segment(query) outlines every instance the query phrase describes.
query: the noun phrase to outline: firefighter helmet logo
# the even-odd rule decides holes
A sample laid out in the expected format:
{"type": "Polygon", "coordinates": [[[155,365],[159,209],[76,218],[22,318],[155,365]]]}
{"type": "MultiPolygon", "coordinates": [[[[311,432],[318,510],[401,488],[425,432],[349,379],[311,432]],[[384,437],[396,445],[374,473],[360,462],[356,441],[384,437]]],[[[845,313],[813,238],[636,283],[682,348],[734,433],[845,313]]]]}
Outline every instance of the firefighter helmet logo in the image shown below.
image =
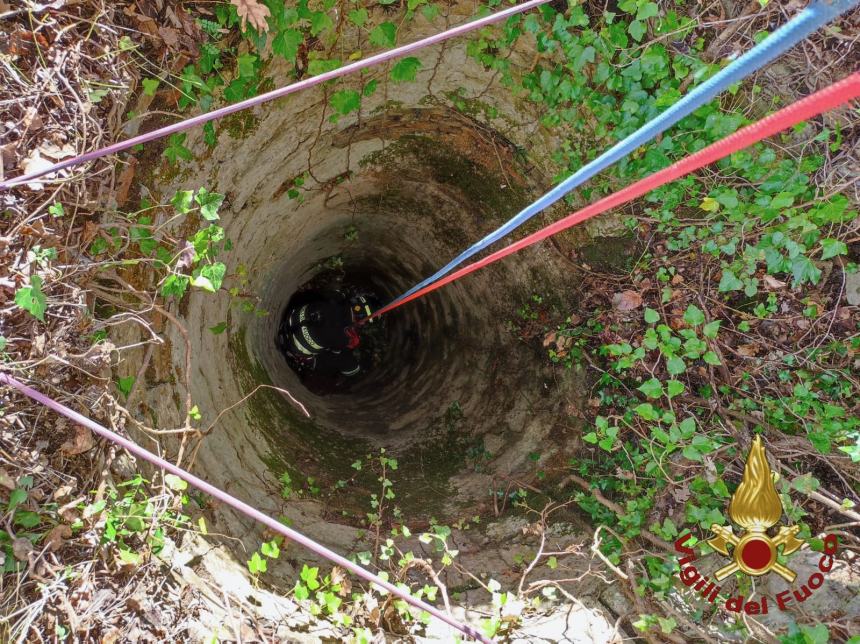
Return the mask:
{"type": "Polygon", "coordinates": [[[738,536],[733,533],[732,528],[713,524],[710,530],[716,535],[707,541],[713,548],[724,555],[732,557],[733,561],[716,572],[714,576],[719,581],[739,570],[751,576],[761,576],[773,570],[789,582],[793,582],[796,576],[795,572],[777,561],[778,547],[783,546],[782,555],[792,554],[805,543],[796,537],[800,526],[781,526],[775,537],[768,536],[767,531],[779,522],[783,512],[781,503],[775,487],[775,478],[768,464],[760,437],[756,436],[749,453],[741,483],[733,495],[729,504],[728,512],[732,521],[744,529],[738,536]],[[734,548],[730,556],[728,548],[729,544],[734,548]]]}

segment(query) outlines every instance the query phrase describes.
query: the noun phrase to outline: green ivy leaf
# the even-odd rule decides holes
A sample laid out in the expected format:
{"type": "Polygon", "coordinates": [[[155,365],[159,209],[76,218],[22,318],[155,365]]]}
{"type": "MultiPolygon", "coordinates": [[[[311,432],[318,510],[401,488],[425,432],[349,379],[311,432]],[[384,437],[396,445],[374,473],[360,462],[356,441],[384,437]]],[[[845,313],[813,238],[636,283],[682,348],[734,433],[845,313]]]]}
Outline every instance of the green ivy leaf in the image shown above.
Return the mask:
{"type": "Polygon", "coordinates": [[[122,562],[134,565],[138,565],[141,563],[142,559],[141,555],[130,550],[126,548],[119,548],[119,556],[122,562]]]}
{"type": "Polygon", "coordinates": [[[846,255],[848,250],[847,246],[844,242],[834,239],[829,238],[821,240],[822,252],[822,261],[839,255],[846,255]]]}
{"type": "Polygon", "coordinates": [[[17,488],[11,492],[10,495],[7,507],[7,512],[11,512],[19,505],[27,501],[28,493],[25,489],[17,488]]]}
{"type": "Polygon", "coordinates": [[[425,19],[429,22],[433,22],[439,14],[439,9],[438,5],[434,4],[428,4],[422,8],[421,12],[425,19]]]}
{"type": "Polygon", "coordinates": [[[726,268],[722,270],[722,275],[718,289],[721,292],[737,291],[743,288],[743,282],[739,279],[737,277],[732,270],[726,268]]]}
{"type": "Polygon", "coordinates": [[[650,308],[646,308],[644,312],[644,318],[645,322],[649,324],[653,324],[657,323],[660,319],[660,315],[657,311],[650,308]]]}
{"type": "Polygon", "coordinates": [[[208,221],[214,221],[219,219],[218,211],[224,200],[224,195],[217,193],[208,191],[201,187],[194,199],[200,207],[201,216],[208,221]]]}
{"type": "Polygon", "coordinates": [[[204,135],[204,141],[208,147],[214,147],[217,143],[217,136],[213,122],[209,122],[204,125],[203,129],[204,135]]]}
{"type": "Polygon", "coordinates": [[[136,379],[134,376],[127,376],[129,377],[119,378],[116,383],[118,389],[126,398],[130,394],[136,379]]]}
{"type": "Polygon", "coordinates": [[[646,420],[657,420],[660,416],[659,412],[649,403],[643,403],[634,408],[634,411],[646,420]]]}
{"type": "Polygon", "coordinates": [[[820,486],[820,482],[813,476],[807,473],[799,476],[793,479],[791,484],[794,489],[804,493],[808,493],[816,491],[820,486]]]}
{"type": "Polygon", "coordinates": [[[339,68],[341,63],[339,59],[314,59],[308,62],[308,72],[314,76],[339,68]]]}
{"type": "Polygon", "coordinates": [[[191,210],[194,195],[193,191],[178,191],[171,200],[171,204],[178,213],[183,214],[187,214],[191,210]]]}
{"type": "Polygon", "coordinates": [[[646,2],[638,7],[638,10],[636,15],[636,19],[642,21],[647,20],[647,19],[658,15],[658,7],[656,3],[652,2],[646,2]]]}
{"type": "Polygon", "coordinates": [[[704,323],[705,319],[704,313],[699,308],[692,304],[690,304],[687,308],[684,314],[684,321],[691,326],[698,326],[704,323]]]}
{"type": "Polygon", "coordinates": [[[143,93],[148,96],[154,96],[161,82],[156,78],[147,78],[142,80],[143,93]]]}
{"type": "Polygon", "coordinates": [[[336,92],[330,97],[329,102],[335,111],[342,115],[346,115],[351,112],[359,109],[361,101],[361,96],[358,91],[350,90],[341,90],[336,92]]]}
{"type": "Polygon", "coordinates": [[[63,205],[59,202],[55,202],[55,203],[51,205],[48,209],[49,214],[56,218],[61,217],[65,214],[63,205]]]}
{"type": "Polygon", "coordinates": [[[373,79],[367,83],[364,87],[362,93],[363,97],[369,97],[373,95],[377,89],[378,83],[377,79],[373,79]]]}
{"type": "Polygon", "coordinates": [[[162,285],[161,290],[162,296],[167,297],[173,296],[180,300],[189,286],[190,280],[187,276],[183,275],[172,274],[167,277],[162,285]]]}
{"type": "Polygon", "coordinates": [[[787,192],[780,192],[771,199],[770,208],[779,209],[789,208],[794,202],[795,197],[787,192]]]}
{"type": "Polygon", "coordinates": [[[37,274],[30,277],[30,285],[19,288],[16,292],[14,300],[16,304],[24,310],[28,312],[42,322],[46,321],[44,317],[47,306],[46,296],[41,289],[42,285],[42,280],[37,274]]]}
{"type": "Polygon", "coordinates": [[[707,351],[702,357],[704,361],[708,364],[717,366],[722,364],[719,359],[717,355],[714,351],[707,351]]]}
{"type": "Polygon", "coordinates": [[[216,262],[212,264],[207,264],[194,271],[191,283],[192,285],[213,293],[220,289],[226,272],[226,266],[220,262],[216,262]]]}
{"type": "Polygon", "coordinates": [[[693,461],[700,462],[702,461],[702,456],[696,448],[692,446],[686,446],[682,451],[682,455],[686,458],[693,461]]]}
{"type": "Polygon", "coordinates": [[[274,54],[281,56],[288,62],[295,63],[298,51],[304,39],[302,33],[296,29],[287,29],[278,33],[273,40],[272,45],[272,50],[274,54]]]}
{"type": "Polygon", "coordinates": [[[663,388],[661,382],[656,378],[651,378],[638,387],[639,390],[649,398],[656,399],[663,395],[663,388]]]}
{"type": "Polygon", "coordinates": [[[227,328],[227,322],[222,322],[214,326],[208,328],[214,335],[219,335],[223,333],[227,328]]]}
{"type": "Polygon", "coordinates": [[[186,133],[179,133],[171,135],[168,139],[168,144],[163,153],[170,163],[175,165],[179,159],[189,161],[193,159],[193,155],[190,150],[183,145],[187,135],[186,133]]]}
{"type": "Polygon", "coordinates": [[[412,57],[407,57],[399,61],[392,67],[390,75],[391,79],[396,82],[410,81],[414,81],[418,70],[421,66],[421,62],[418,58],[412,57]]]}
{"type": "Polygon", "coordinates": [[[392,22],[384,22],[372,29],[370,36],[370,43],[374,45],[385,47],[391,47],[395,45],[397,28],[392,22]]]}
{"type": "Polygon", "coordinates": [[[691,437],[695,434],[696,428],[696,420],[692,417],[687,417],[679,424],[679,428],[681,432],[682,437],[686,439],[691,437]]]}
{"type": "Polygon", "coordinates": [[[316,590],[319,586],[318,576],[319,568],[317,567],[308,567],[305,563],[300,574],[301,580],[305,582],[309,590],[316,590]]]}
{"type": "Polygon", "coordinates": [[[175,475],[171,474],[165,474],[164,479],[166,484],[171,490],[178,491],[182,491],[188,488],[188,484],[186,481],[175,475]]]}
{"type": "Polygon", "coordinates": [[[262,558],[258,552],[254,552],[250,560],[247,561],[248,568],[251,574],[258,574],[267,571],[267,565],[266,560],[262,558]]]}
{"type": "Polygon", "coordinates": [[[628,27],[628,31],[633,38],[636,42],[640,42],[646,31],[644,23],[638,20],[635,20],[630,23],[628,27]]]}
{"type": "Polygon", "coordinates": [[[309,598],[309,592],[306,586],[303,585],[297,581],[294,590],[294,595],[295,599],[300,600],[305,600],[309,598]]]}
{"type": "Polygon", "coordinates": [[[574,70],[579,71],[588,63],[594,63],[596,54],[596,50],[592,45],[584,48],[580,54],[574,59],[573,64],[574,70]]]}
{"type": "Polygon", "coordinates": [[[716,199],[711,197],[707,197],[700,203],[699,207],[707,212],[715,212],[719,209],[720,205],[719,201],[716,199]]]}
{"type": "Polygon", "coordinates": [[[253,79],[256,75],[256,63],[258,58],[255,54],[246,53],[236,57],[238,77],[244,79],[253,79]]]}
{"type": "Polygon", "coordinates": [[[276,559],[280,556],[280,550],[277,542],[273,540],[269,542],[264,542],[261,546],[261,550],[262,554],[268,557],[276,559]]]}
{"type": "Polygon", "coordinates": [[[668,372],[672,375],[678,375],[686,371],[686,367],[685,363],[682,358],[676,356],[672,356],[667,360],[666,364],[668,372]]]}
{"type": "Polygon", "coordinates": [[[368,18],[368,11],[364,7],[359,9],[355,9],[348,12],[348,19],[359,28],[364,26],[368,18]]]}
{"type": "Polygon", "coordinates": [[[704,326],[702,331],[704,336],[708,338],[713,339],[717,338],[721,322],[720,320],[716,320],[708,323],[704,326]]]}
{"type": "Polygon", "coordinates": [[[821,276],[821,270],[817,268],[809,258],[802,254],[799,254],[791,260],[791,270],[794,280],[793,285],[795,286],[807,283],[817,284],[821,276]]]}
{"type": "Polygon", "coordinates": [[[685,391],[685,387],[684,383],[673,379],[666,382],[666,393],[668,398],[672,398],[679,395],[685,391]]]}
{"type": "Polygon", "coordinates": [[[323,31],[333,28],[333,23],[328,14],[322,11],[321,11],[311,13],[310,23],[311,21],[311,35],[314,36],[318,35],[323,31]]]}
{"type": "Polygon", "coordinates": [[[813,446],[822,454],[828,454],[831,452],[832,446],[830,438],[824,431],[808,431],[808,437],[813,446]]]}

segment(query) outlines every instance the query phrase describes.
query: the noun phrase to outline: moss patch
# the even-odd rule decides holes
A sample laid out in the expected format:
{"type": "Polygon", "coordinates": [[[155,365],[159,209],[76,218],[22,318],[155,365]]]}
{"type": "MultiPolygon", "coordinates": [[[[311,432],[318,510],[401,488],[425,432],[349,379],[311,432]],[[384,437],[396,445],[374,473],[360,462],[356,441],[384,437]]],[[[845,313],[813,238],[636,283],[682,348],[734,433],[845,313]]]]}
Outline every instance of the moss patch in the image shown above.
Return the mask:
{"type": "Polygon", "coordinates": [[[523,208],[529,201],[527,190],[519,185],[513,184],[504,176],[489,172],[485,166],[453,147],[439,140],[420,135],[405,135],[384,150],[368,154],[361,162],[361,166],[376,165],[390,172],[415,180],[431,180],[436,183],[456,188],[468,201],[475,211],[490,220],[506,220],[523,208]]]}
{"type": "MultiPolygon", "coordinates": [[[[282,394],[273,389],[263,388],[247,401],[247,411],[253,425],[265,438],[269,452],[262,458],[276,479],[286,470],[297,484],[312,476],[321,489],[321,497],[333,500],[337,480],[353,480],[349,487],[337,490],[337,511],[358,512],[366,506],[367,490],[375,482],[369,477],[355,476],[357,472],[350,467],[352,463],[370,451],[370,446],[361,440],[345,437],[317,426],[312,420],[305,417],[287,402],[282,394]]],[[[229,343],[231,367],[240,378],[243,389],[250,391],[259,384],[272,386],[272,382],[264,368],[250,357],[246,349],[244,328],[232,333],[229,343]]]]}
{"type": "Polygon", "coordinates": [[[592,242],[579,248],[579,252],[583,261],[597,271],[618,274],[626,274],[632,269],[636,258],[637,244],[634,236],[622,236],[618,237],[604,237],[594,238],[592,242]]]}

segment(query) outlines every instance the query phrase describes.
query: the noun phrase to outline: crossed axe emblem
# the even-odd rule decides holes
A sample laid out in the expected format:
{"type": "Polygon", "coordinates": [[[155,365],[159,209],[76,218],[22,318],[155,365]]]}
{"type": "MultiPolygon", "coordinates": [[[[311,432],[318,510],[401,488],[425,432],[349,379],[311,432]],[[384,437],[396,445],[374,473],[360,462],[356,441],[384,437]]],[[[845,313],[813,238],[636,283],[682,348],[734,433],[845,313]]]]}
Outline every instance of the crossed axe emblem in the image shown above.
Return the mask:
{"type": "Polygon", "coordinates": [[[717,571],[714,576],[719,581],[739,570],[751,575],[760,576],[772,570],[781,576],[790,583],[797,577],[795,572],[776,561],[778,547],[783,546],[783,554],[788,555],[799,549],[805,541],[795,538],[800,526],[782,526],[775,538],[771,538],[762,530],[748,531],[739,535],[734,534],[731,527],[712,524],[711,530],[716,536],[708,540],[709,545],[719,552],[726,556],[732,556],[733,561],[717,571]],[[734,547],[730,555],[728,545],[734,547]]]}

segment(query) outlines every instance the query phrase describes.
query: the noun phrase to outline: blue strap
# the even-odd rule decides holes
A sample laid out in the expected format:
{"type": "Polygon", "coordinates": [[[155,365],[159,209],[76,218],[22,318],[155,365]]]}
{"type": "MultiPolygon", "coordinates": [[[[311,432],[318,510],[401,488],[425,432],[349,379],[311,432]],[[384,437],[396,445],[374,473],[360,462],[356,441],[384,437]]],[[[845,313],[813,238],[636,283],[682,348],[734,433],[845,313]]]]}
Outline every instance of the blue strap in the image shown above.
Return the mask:
{"type": "Polygon", "coordinates": [[[394,301],[399,301],[442,277],[474,255],[513,231],[541,211],[555,203],[577,187],[600,172],[623,158],[711,100],[732,85],[739,82],[782,54],[821,27],[858,4],[860,0],[817,0],[778,30],[713,76],[696,87],[676,103],[572,175],[519,213],[502,226],[474,244],[434,274],[413,287],[394,301]]]}

